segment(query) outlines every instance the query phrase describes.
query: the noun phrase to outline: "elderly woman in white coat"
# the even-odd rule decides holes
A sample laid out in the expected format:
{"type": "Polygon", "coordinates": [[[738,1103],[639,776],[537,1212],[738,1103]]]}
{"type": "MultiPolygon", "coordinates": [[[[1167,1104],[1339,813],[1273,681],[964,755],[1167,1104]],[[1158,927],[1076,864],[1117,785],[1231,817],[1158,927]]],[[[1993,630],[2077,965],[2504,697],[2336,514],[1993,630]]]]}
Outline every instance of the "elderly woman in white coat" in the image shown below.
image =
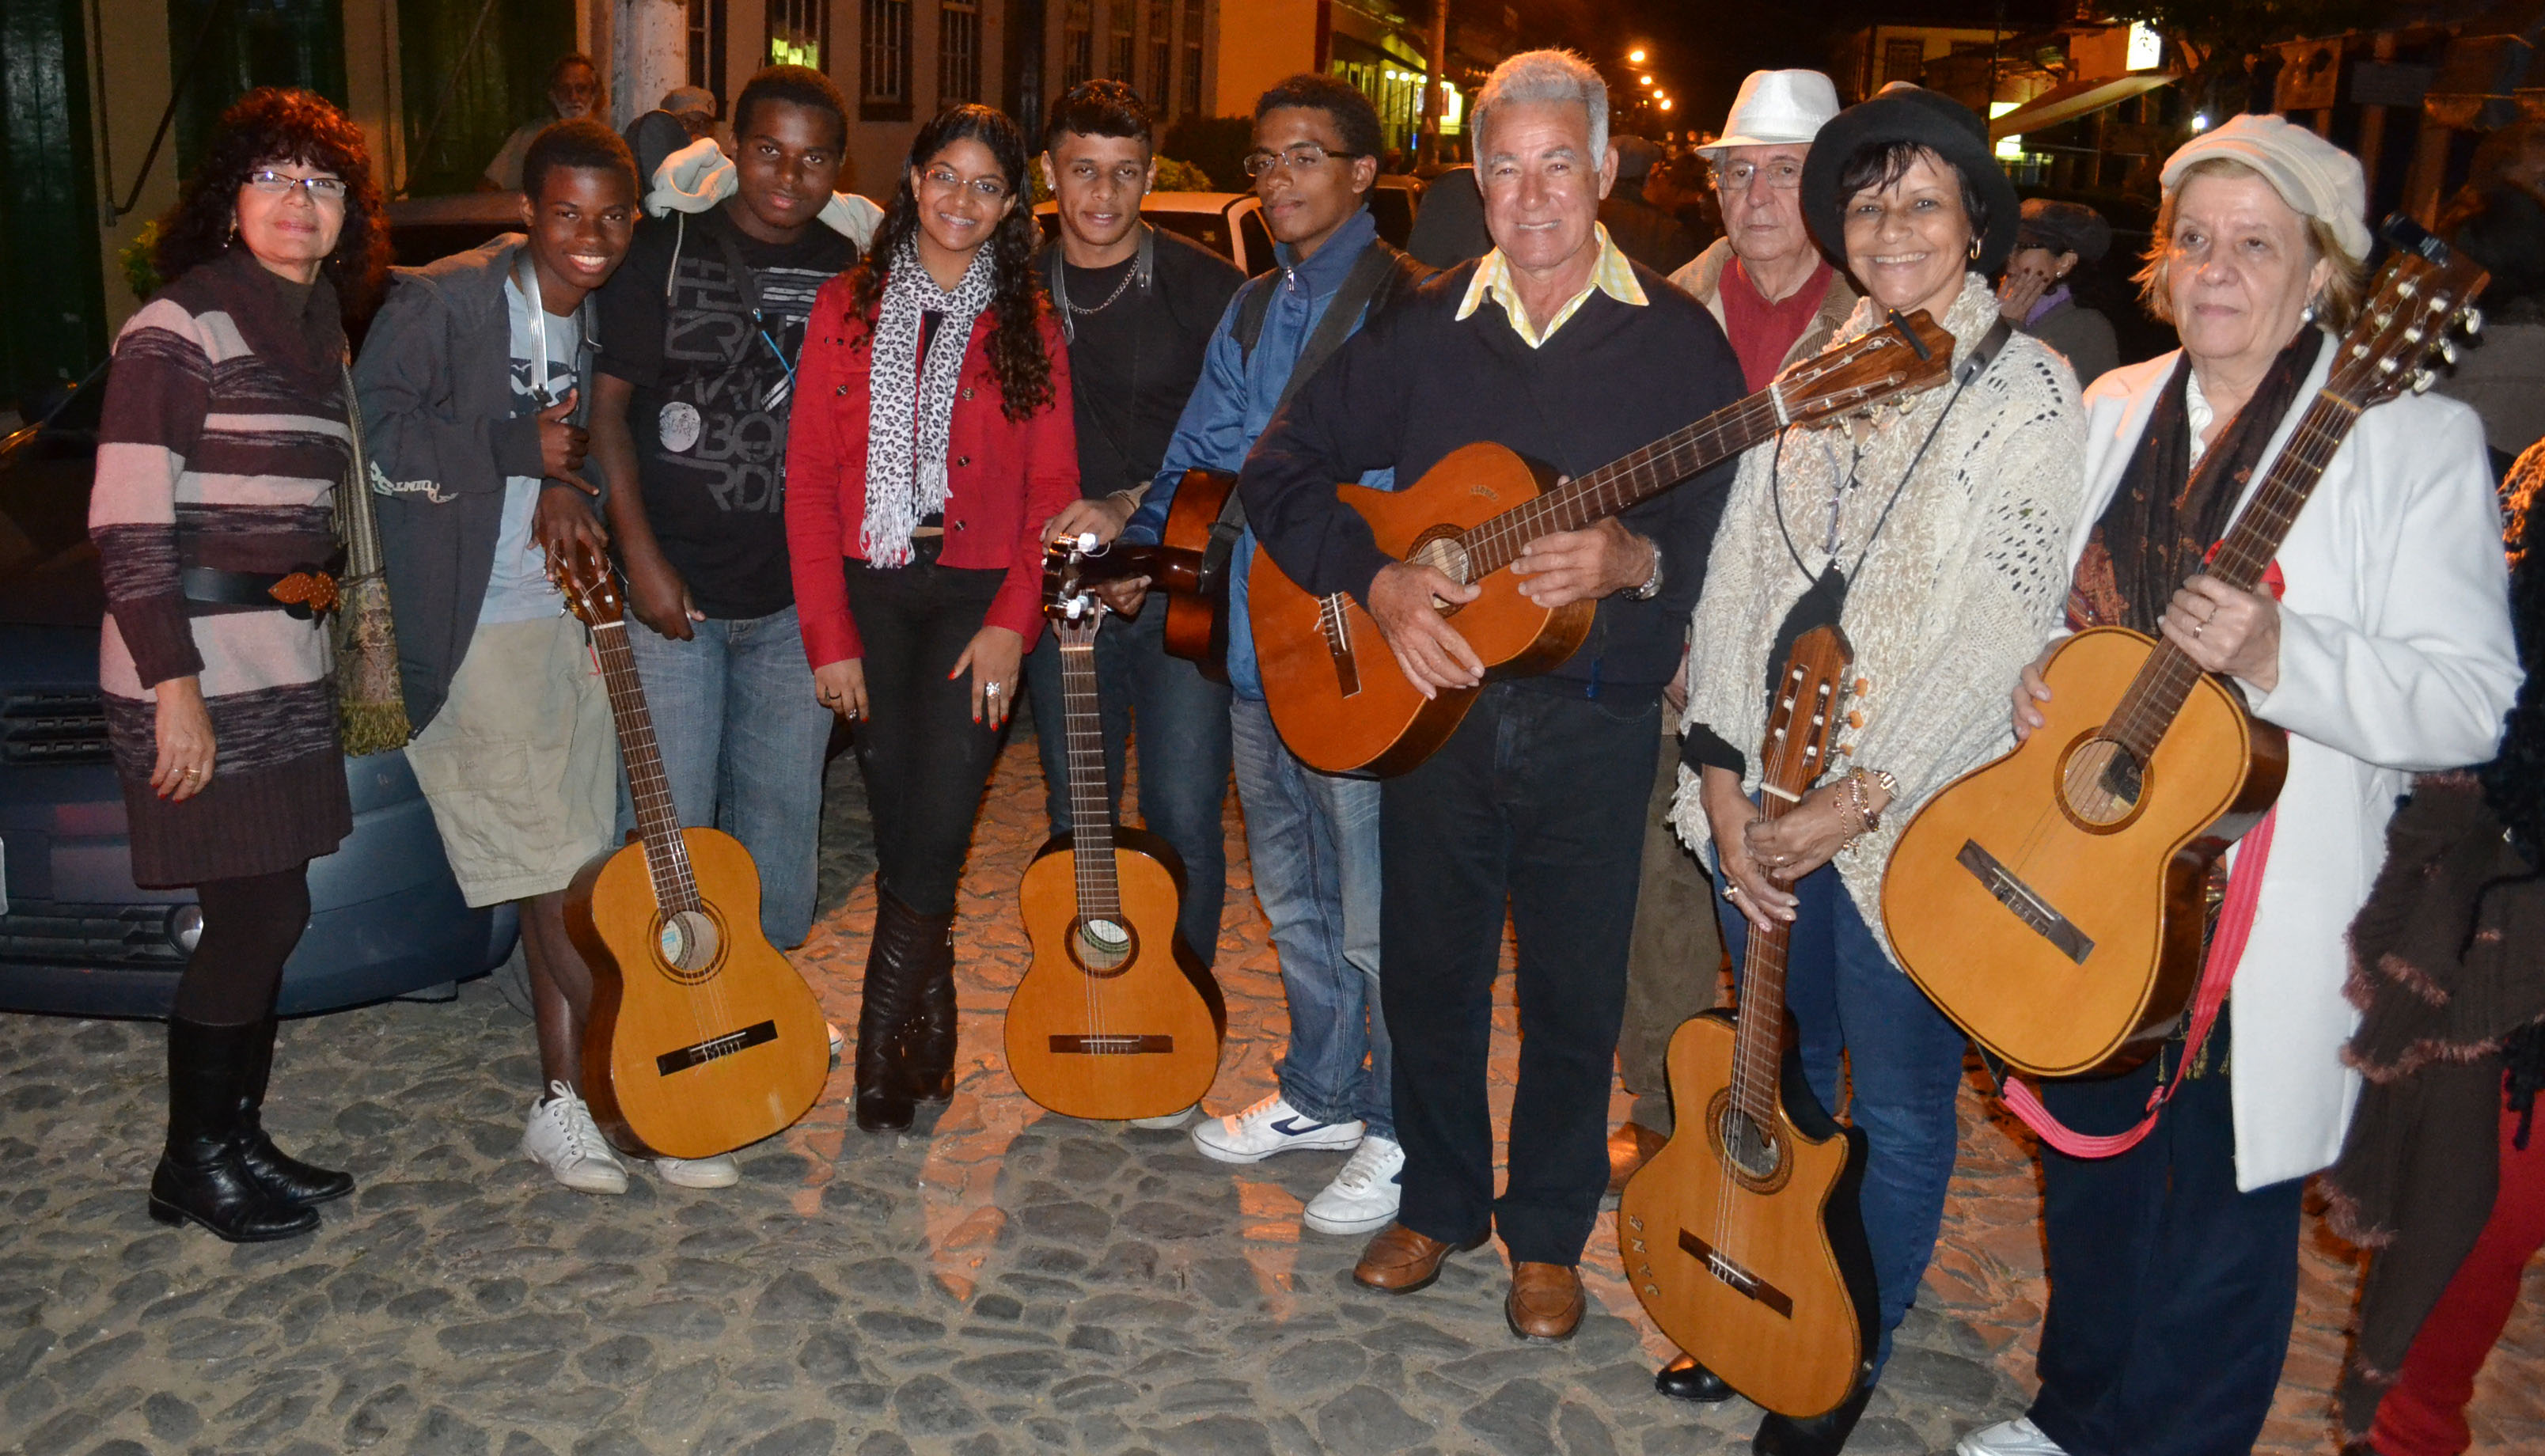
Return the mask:
{"type": "MultiPolygon", "coordinates": [[[[2265,474],[2331,370],[2338,333],[2357,307],[2368,237],[2359,164],[2322,139],[2275,117],[2245,116],[2184,146],[2166,164],[2162,212],[2143,282],[2150,308],[2178,327],[2181,351],[2105,374],[2088,389],[2087,503],[2074,547],[2070,623],[2156,629],[2203,668],[2236,682],[2255,716],[2287,730],[2289,765],[2228,1011],[2149,1138],[2121,1156],[2088,1161],[2044,1149],[2049,1303],[2038,1359],[2041,1393],[2026,1416],[1963,1438],[1963,1456],[2247,1452],[2268,1415],[2295,1310],[2301,1180],[2337,1157],[2357,1085],[2338,1053],[2353,1027],[2342,935],[2380,867],[2384,827],[2411,774],[2487,761],[2521,676],[2508,622],[2499,522],[2479,419],[2462,404],[2411,396],[2363,412],[2293,526],[2260,593],[2244,593],[2199,572],[2203,555],[2265,474]]],[[[2158,1076],[2173,1076],[2184,1053],[2175,1047],[2130,1075],[2044,1085],[2043,1101],[2079,1133],[2113,1134],[2141,1120],[2158,1076]]],[[[2017,733],[2039,727],[2047,692],[2036,665],[2013,691],[2017,733]]],[[[2254,873],[2252,837],[2229,857],[2232,874],[2254,873]]]]}

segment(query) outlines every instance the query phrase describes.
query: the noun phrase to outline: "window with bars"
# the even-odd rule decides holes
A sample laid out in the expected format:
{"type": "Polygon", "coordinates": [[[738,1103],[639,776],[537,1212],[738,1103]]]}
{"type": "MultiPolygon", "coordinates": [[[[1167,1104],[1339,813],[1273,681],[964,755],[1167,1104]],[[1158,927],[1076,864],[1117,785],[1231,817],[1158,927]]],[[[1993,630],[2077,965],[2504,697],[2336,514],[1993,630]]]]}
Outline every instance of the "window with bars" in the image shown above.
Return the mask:
{"type": "Polygon", "coordinates": [[[980,101],[980,5],[977,0],[941,0],[939,107],[980,101]]]}
{"type": "Polygon", "coordinates": [[[1134,25],[1135,11],[1132,0],[1109,0],[1108,13],[1110,24],[1109,76],[1135,86],[1138,79],[1136,67],[1137,53],[1134,25]]]}
{"type": "Polygon", "coordinates": [[[1203,110],[1202,98],[1204,38],[1204,0],[1184,0],[1182,34],[1184,60],[1180,114],[1187,116],[1198,116],[1203,110]]]}
{"type": "Polygon", "coordinates": [[[1062,85],[1064,91],[1092,78],[1094,74],[1093,26],[1093,0],[1069,0],[1063,23],[1062,51],[1063,70],[1062,85]]]}
{"type": "Polygon", "coordinates": [[[1149,69],[1143,92],[1154,108],[1164,112],[1172,96],[1170,71],[1173,52],[1171,30],[1172,10],[1170,0],[1147,0],[1149,69]]]}
{"type": "Polygon", "coordinates": [[[912,29],[911,0],[862,0],[862,23],[860,111],[862,120],[878,121],[907,120],[911,116],[912,29]]]}
{"type": "Polygon", "coordinates": [[[1917,81],[1924,67],[1924,40],[1919,38],[1887,39],[1884,44],[1882,82],[1886,84],[1893,81],[1917,81]]]}
{"type": "Polygon", "coordinates": [[[726,57],[727,0],[688,0],[688,81],[690,85],[704,87],[722,99],[726,84],[726,57]]]}
{"type": "Polygon", "coordinates": [[[821,70],[828,53],[828,0],[767,0],[767,62],[775,64],[797,64],[821,70]]]}

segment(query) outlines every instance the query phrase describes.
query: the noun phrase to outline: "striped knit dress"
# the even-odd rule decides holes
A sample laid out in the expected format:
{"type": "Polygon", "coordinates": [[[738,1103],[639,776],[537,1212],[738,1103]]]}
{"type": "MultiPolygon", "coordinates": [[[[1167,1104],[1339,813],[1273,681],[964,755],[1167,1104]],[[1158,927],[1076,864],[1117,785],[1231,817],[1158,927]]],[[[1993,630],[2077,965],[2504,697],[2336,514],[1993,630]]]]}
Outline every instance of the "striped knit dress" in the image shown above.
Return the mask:
{"type": "Polygon", "coordinates": [[[286,870],[332,850],[352,828],[323,622],[270,608],[191,604],[180,593],[183,568],[281,573],[327,562],[335,551],[331,497],[351,458],[340,364],[345,348],[338,299],[327,281],[305,287],[276,276],[240,247],[187,272],[132,316],[120,335],[105,398],[89,523],[108,596],[100,664],[111,740],[127,806],[134,882],[169,887],[286,870]],[[156,754],[154,685],[198,675],[215,735],[211,782],[183,803],[159,798],[148,785],[156,754]]]}

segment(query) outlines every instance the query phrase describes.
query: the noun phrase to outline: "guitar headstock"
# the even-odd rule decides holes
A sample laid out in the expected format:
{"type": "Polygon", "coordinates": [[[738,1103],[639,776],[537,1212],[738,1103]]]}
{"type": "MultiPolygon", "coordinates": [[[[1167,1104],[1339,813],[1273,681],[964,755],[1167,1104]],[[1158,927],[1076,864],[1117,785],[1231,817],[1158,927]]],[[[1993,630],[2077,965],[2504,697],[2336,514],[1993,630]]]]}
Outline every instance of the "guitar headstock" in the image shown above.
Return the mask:
{"type": "Polygon", "coordinates": [[[563,594],[569,610],[589,626],[595,627],[623,621],[624,607],[616,577],[606,555],[588,545],[579,542],[562,558],[551,557],[550,574],[563,594]]]}
{"type": "Polygon", "coordinates": [[[1859,412],[1890,397],[1921,391],[1947,381],[1952,368],[1953,337],[1922,309],[1905,316],[1894,314],[1889,323],[1839,349],[1800,361],[1780,373],[1771,387],[1786,424],[1803,424],[1859,412]]]}
{"type": "Polygon", "coordinates": [[[2454,363],[2456,329],[2471,334],[2480,328],[2481,317],[2472,305],[2490,280],[2485,269],[2400,214],[2389,219],[2383,230],[2396,252],[2378,276],[2370,297],[2341,341],[2325,388],[2360,410],[2396,398],[2406,391],[2422,392],[2432,383],[2431,357],[2454,363]]]}
{"type": "Polygon", "coordinates": [[[1064,642],[1092,641],[1105,607],[1093,590],[1099,579],[1086,570],[1089,559],[1078,540],[1062,539],[1046,544],[1042,608],[1057,637],[1064,642]]]}
{"type": "Polygon", "coordinates": [[[1826,624],[1802,635],[1795,643],[1775,687],[1763,745],[1763,784],[1790,804],[1820,778],[1827,769],[1828,747],[1844,692],[1844,679],[1851,660],[1851,649],[1841,627],[1826,624]]]}

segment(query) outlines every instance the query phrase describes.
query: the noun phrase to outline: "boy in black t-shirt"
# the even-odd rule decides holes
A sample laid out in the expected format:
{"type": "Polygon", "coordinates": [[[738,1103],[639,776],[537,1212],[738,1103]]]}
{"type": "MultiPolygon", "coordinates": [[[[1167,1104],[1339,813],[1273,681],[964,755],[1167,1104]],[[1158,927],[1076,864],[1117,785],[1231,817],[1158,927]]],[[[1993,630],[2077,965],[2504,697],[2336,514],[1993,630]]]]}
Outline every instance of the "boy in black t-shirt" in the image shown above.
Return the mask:
{"type": "Polygon", "coordinates": [[[853,242],[816,220],[840,173],[846,136],[845,102],[820,72],[781,64],[755,75],[734,105],[736,194],[704,212],[645,219],[625,263],[599,295],[602,354],[592,426],[592,454],[614,483],[608,517],[640,623],[628,638],[650,701],[677,809],[684,825],[720,827],[740,840],[757,862],[763,885],[762,928],[773,944],[790,948],[807,938],[813,912],[822,765],[833,715],[816,699],[797,621],[785,539],[783,462],[795,365],[816,289],[857,258],[853,242]]]}

